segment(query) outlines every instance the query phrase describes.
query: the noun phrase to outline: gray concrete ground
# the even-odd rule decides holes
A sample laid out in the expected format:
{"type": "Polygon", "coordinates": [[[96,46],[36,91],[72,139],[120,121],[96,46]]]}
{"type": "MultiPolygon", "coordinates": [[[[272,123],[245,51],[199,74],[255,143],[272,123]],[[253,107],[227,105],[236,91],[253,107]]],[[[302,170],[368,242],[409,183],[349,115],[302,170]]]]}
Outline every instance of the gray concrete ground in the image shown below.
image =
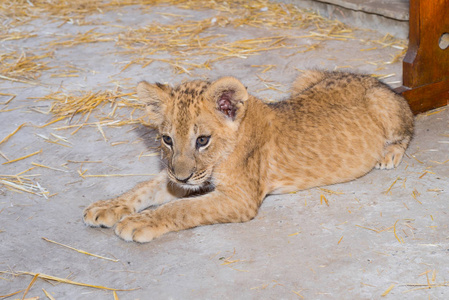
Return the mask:
{"type": "MultiPolygon", "coordinates": [[[[56,118],[49,111],[53,103],[47,96],[59,90],[72,98],[81,91],[112,91],[120,87],[126,93],[141,80],[175,83],[197,77],[214,79],[224,75],[234,75],[245,83],[251,93],[270,100],[279,100],[286,96],[290,84],[301,70],[311,68],[347,70],[382,75],[385,82],[398,87],[401,79],[401,64],[397,58],[402,42],[380,42],[383,36],[377,32],[347,28],[322,34],[337,26],[332,23],[302,27],[275,28],[266,21],[264,26],[216,26],[222,16],[236,18],[214,9],[196,10],[171,6],[146,7],[135,5],[86,15],[87,24],[53,22],[55,18],[42,17],[25,24],[12,26],[2,33],[33,32],[36,36],[0,42],[0,53],[26,52],[45,53],[51,48],[54,56],[40,60],[52,68],[33,78],[21,77],[15,73],[1,74],[11,79],[0,80],[0,161],[0,296],[23,291],[9,298],[21,298],[33,277],[20,272],[39,273],[110,288],[136,290],[116,292],[119,299],[381,299],[447,299],[449,294],[448,188],[449,184],[449,110],[444,108],[416,118],[416,134],[401,165],[396,170],[382,171],[376,170],[352,182],[281,195],[267,197],[255,219],[244,224],[222,224],[167,234],[147,244],[128,243],[116,237],[112,230],[86,228],[82,222],[82,210],[92,202],[116,196],[152,176],[90,177],[86,175],[151,174],[160,170],[159,158],[151,155],[157,151],[156,133],[149,128],[129,121],[132,107],[119,107],[113,115],[114,105],[102,105],[93,111],[85,125],[75,132],[88,116],[80,114],[43,127],[56,118]],[[118,32],[131,32],[158,22],[163,26],[208,18],[212,26],[202,31],[201,37],[216,35],[216,40],[229,42],[262,37],[281,37],[253,47],[272,49],[251,54],[248,49],[235,57],[210,63],[210,69],[193,69],[186,74],[165,61],[155,61],[144,68],[137,63],[120,72],[135,56],[123,53],[118,32]],[[113,40],[67,46],[50,44],[61,39],[71,40],[92,29],[99,33],[111,33],[113,40]],[[84,251],[120,260],[115,262],[86,255],[42,239],[43,237],[84,251]],[[28,187],[24,184],[30,182],[36,195],[16,189],[28,187]],[[112,126],[116,120],[127,120],[128,125],[112,126]],[[10,161],[38,151],[42,152],[15,162],[10,161]],[[13,82],[13,77],[25,82],[13,82]]],[[[43,289],[56,299],[114,299],[113,291],[37,279],[25,296],[46,299],[43,289]]],[[[180,57],[179,64],[200,63],[218,54],[194,55],[194,50],[175,50],[155,54],[147,53],[149,58],[163,58],[171,62],[180,57]]],[[[270,13],[271,5],[258,11],[270,13]]],[[[155,44],[159,39],[146,35],[155,44]]],[[[132,115],[141,116],[139,109],[132,115]]],[[[11,16],[4,24],[14,21],[11,16]]]]}
{"type": "Polygon", "coordinates": [[[399,38],[408,38],[409,0],[277,0],[275,1],[291,3],[319,12],[323,16],[333,19],[337,19],[346,24],[363,28],[375,29],[381,33],[386,34],[390,34],[399,38]]]}

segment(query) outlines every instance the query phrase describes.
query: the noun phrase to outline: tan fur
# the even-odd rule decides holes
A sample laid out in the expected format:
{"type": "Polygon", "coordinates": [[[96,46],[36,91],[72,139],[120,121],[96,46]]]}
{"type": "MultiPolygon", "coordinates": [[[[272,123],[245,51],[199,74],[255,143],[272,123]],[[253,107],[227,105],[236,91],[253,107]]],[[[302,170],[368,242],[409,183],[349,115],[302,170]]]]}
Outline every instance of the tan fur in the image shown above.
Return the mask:
{"type": "Polygon", "coordinates": [[[400,162],[413,133],[413,117],[406,101],[383,84],[368,76],[334,72],[308,71],[298,78],[293,85],[290,98],[275,104],[266,104],[247,93],[242,83],[233,77],[224,77],[214,82],[194,81],[182,84],[175,88],[159,84],[154,85],[143,82],[137,86],[138,96],[148,104],[148,113],[163,138],[161,142],[164,157],[168,167],[152,180],[137,185],[134,189],[115,199],[93,203],[83,212],[86,225],[110,227],[116,225],[115,233],[127,241],[147,242],[165,233],[207,224],[248,221],[256,216],[258,209],[267,194],[284,193],[352,180],[365,174],[375,167],[382,169],[396,167],[400,162]],[[153,209],[144,209],[154,205],[159,205],[153,209]]]}

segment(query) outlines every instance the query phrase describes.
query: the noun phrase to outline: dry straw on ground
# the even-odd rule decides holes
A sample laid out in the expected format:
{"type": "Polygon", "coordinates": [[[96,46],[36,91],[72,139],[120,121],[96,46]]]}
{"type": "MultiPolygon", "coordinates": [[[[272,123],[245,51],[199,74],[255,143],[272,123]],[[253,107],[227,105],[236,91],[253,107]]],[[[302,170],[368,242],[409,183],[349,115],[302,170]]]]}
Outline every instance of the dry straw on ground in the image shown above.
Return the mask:
{"type": "MultiPolygon", "coordinates": [[[[43,57],[49,57],[53,51],[59,47],[71,47],[85,43],[115,42],[120,50],[116,53],[128,55],[129,60],[122,62],[122,71],[133,65],[147,66],[156,61],[169,64],[179,73],[190,73],[195,69],[211,69],[214,62],[229,58],[242,58],[262,52],[289,47],[288,40],[304,39],[329,40],[340,40],[355,39],[352,29],[335,20],[326,19],[314,13],[299,9],[293,5],[260,0],[252,1],[227,1],[219,2],[202,0],[198,1],[160,1],[130,0],[126,1],[80,0],[67,1],[43,0],[37,1],[11,0],[0,4],[0,13],[10,20],[0,30],[0,36],[5,40],[31,38],[36,37],[35,33],[25,32],[21,34],[13,27],[46,17],[50,21],[82,25],[106,25],[103,23],[87,22],[86,18],[91,15],[106,13],[124,6],[139,5],[139,9],[150,9],[159,5],[173,5],[184,9],[199,10],[214,10],[215,16],[199,20],[190,20],[176,15],[164,14],[165,17],[173,17],[169,25],[156,22],[141,27],[125,28],[110,24],[112,28],[118,28],[115,32],[99,32],[97,28],[74,34],[67,34],[43,45],[40,51],[45,54],[30,56],[21,63],[13,59],[24,55],[16,51],[8,53],[2,58],[9,63],[8,68],[0,72],[4,76],[9,73],[11,75],[3,78],[13,80],[18,76],[34,74],[34,80],[44,68],[48,68],[45,63],[40,62],[43,57]],[[278,36],[237,40],[228,40],[229,36],[215,34],[214,29],[222,27],[238,27],[241,26],[286,29],[310,28],[310,34],[302,36],[278,36]],[[171,55],[170,59],[162,57],[167,53],[171,55]],[[38,72],[31,72],[38,67],[38,72]]],[[[369,41],[380,47],[395,47],[401,50],[405,49],[404,42],[387,35],[384,39],[377,41],[369,41]]],[[[402,51],[389,62],[393,62],[403,55],[402,51]]],[[[76,76],[73,72],[61,75],[76,76]]]]}
{"type": "Polygon", "coordinates": [[[12,52],[0,54],[0,79],[3,79],[15,81],[35,80],[35,79],[39,78],[42,72],[49,70],[51,67],[48,66],[48,61],[43,60],[46,59],[51,58],[53,54],[49,52],[42,55],[37,55],[24,52],[12,52]]]}
{"type": "Polygon", "coordinates": [[[18,276],[21,275],[29,275],[33,276],[33,280],[40,278],[51,281],[55,281],[60,283],[64,283],[68,284],[81,286],[93,288],[98,289],[114,291],[130,291],[135,290],[138,288],[128,289],[120,289],[107,287],[98,285],[94,285],[85,283],[78,282],[71,280],[50,275],[40,273],[36,273],[23,271],[20,271],[13,274],[18,276]]]}
{"type": "Polygon", "coordinates": [[[59,243],[44,237],[42,237],[42,239],[48,242],[56,244],[62,246],[80,253],[98,258],[107,260],[115,262],[118,262],[119,260],[106,257],[95,254],[93,254],[83,250],[77,249],[73,247],[63,244],[59,243]]]}
{"type": "MultiPolygon", "coordinates": [[[[0,14],[7,20],[0,28],[0,36],[4,41],[31,38],[36,38],[36,33],[20,30],[20,26],[35,20],[50,22],[61,22],[61,26],[67,23],[79,25],[81,30],[84,25],[105,25],[105,22],[87,21],[88,16],[102,14],[127,6],[138,5],[140,9],[152,9],[157,6],[175,6],[188,10],[203,10],[214,11],[214,16],[198,20],[190,20],[186,17],[166,13],[162,16],[171,19],[169,24],[154,22],[146,26],[130,28],[117,26],[109,26],[118,30],[111,32],[102,32],[96,27],[74,34],[63,35],[43,44],[36,52],[41,54],[31,54],[12,48],[10,52],[0,55],[0,79],[33,84],[44,73],[51,71],[50,77],[78,77],[81,70],[72,66],[51,66],[49,60],[59,47],[73,47],[80,44],[108,42],[115,42],[117,54],[128,56],[128,60],[120,62],[122,71],[134,65],[146,67],[155,62],[165,63],[173,67],[176,72],[190,74],[197,69],[212,69],[214,62],[231,58],[243,58],[263,52],[284,48],[299,47],[290,41],[302,39],[314,39],[320,41],[354,39],[353,30],[337,21],[326,19],[314,13],[299,9],[293,5],[262,0],[248,1],[239,0],[218,2],[206,0],[193,1],[125,0],[108,1],[98,0],[73,0],[69,1],[51,0],[8,0],[0,3],[0,14]],[[309,34],[301,36],[282,35],[234,40],[227,35],[215,33],[215,28],[241,26],[285,29],[300,28],[308,28],[309,34]],[[164,58],[168,52],[171,58],[164,58]]],[[[93,110],[109,102],[114,105],[111,115],[102,118],[99,123],[116,126],[138,123],[142,118],[134,119],[132,115],[120,120],[115,116],[115,110],[120,107],[130,107],[135,111],[143,107],[129,94],[125,94],[114,91],[85,91],[68,93],[54,92],[40,99],[53,102],[49,112],[56,116],[47,126],[65,119],[71,121],[78,114],[88,114],[82,125],[74,128],[79,129],[87,124],[96,126],[87,122],[93,110]]],[[[363,41],[373,43],[378,47],[395,47],[402,51],[388,63],[396,61],[403,54],[404,42],[387,36],[378,41],[363,41]]],[[[267,83],[262,79],[268,90],[279,90],[277,86],[267,83]]],[[[276,66],[271,65],[262,70],[262,74],[276,66]]],[[[308,51],[313,48],[298,51],[308,51]]]]}
{"type": "MultiPolygon", "coordinates": [[[[72,121],[75,115],[79,114],[87,117],[82,121],[86,124],[89,120],[90,115],[95,109],[107,104],[110,104],[111,108],[110,114],[101,118],[102,121],[113,121],[118,108],[125,107],[134,109],[141,109],[145,105],[137,100],[133,92],[127,93],[123,93],[116,91],[100,91],[98,92],[86,91],[75,94],[67,94],[60,92],[56,92],[39,98],[40,101],[48,101],[52,102],[51,106],[48,112],[42,112],[45,113],[51,113],[57,118],[66,118],[72,121]]],[[[115,124],[116,127],[124,124],[115,124]]],[[[79,119],[77,123],[81,122],[79,119]]]]}

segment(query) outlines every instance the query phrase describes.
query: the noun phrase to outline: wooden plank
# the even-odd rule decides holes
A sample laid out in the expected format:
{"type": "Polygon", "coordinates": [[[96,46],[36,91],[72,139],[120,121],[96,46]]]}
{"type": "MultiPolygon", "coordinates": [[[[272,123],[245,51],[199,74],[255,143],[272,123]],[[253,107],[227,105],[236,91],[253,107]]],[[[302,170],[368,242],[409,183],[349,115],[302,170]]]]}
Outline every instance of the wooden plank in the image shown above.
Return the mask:
{"type": "Polygon", "coordinates": [[[421,112],[448,104],[449,78],[449,48],[441,49],[439,43],[441,36],[449,31],[449,0],[435,0],[431,1],[421,0],[410,0],[410,16],[409,47],[403,62],[403,87],[397,90],[408,100],[414,112],[417,113],[421,112]]]}
{"type": "Polygon", "coordinates": [[[412,89],[407,88],[403,87],[396,89],[396,92],[401,93],[407,100],[413,112],[416,114],[420,113],[443,106],[448,105],[449,103],[449,80],[436,83],[426,85],[412,89]]]}

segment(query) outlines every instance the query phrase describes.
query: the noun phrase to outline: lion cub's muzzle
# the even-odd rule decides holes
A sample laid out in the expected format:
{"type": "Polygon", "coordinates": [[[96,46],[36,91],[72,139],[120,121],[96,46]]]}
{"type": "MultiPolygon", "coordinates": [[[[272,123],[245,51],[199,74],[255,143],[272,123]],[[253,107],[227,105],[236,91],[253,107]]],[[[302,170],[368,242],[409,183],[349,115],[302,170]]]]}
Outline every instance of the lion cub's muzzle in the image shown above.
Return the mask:
{"type": "Polygon", "coordinates": [[[193,189],[201,188],[205,186],[210,184],[211,174],[212,172],[208,170],[196,171],[191,173],[185,177],[181,177],[180,175],[175,173],[172,168],[167,168],[168,177],[172,182],[177,184],[181,186],[181,187],[193,189]]]}
{"type": "Polygon", "coordinates": [[[190,179],[193,177],[194,173],[191,173],[188,177],[184,178],[180,178],[176,176],[175,177],[176,180],[181,183],[187,183],[189,180],[190,179]]]}

